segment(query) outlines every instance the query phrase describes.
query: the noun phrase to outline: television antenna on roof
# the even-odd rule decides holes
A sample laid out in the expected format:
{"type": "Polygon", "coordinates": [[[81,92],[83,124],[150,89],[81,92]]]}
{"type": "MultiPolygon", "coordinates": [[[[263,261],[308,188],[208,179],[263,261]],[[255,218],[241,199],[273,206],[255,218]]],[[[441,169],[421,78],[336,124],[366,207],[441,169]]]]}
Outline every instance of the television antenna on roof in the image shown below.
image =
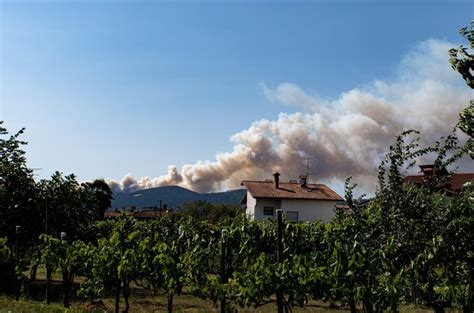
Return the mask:
{"type": "Polygon", "coordinates": [[[305,168],[306,166],[305,174],[307,178],[308,178],[311,173],[310,174],[311,161],[318,158],[315,156],[308,156],[303,158],[305,162],[305,168]]]}

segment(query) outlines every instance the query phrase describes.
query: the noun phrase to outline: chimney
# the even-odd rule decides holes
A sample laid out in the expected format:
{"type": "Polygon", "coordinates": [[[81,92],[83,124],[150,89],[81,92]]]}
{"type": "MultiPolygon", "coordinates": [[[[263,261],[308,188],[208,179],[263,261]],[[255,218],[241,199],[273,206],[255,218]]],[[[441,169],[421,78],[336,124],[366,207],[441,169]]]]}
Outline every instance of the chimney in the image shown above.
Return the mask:
{"type": "Polygon", "coordinates": [[[420,165],[420,170],[423,174],[425,177],[433,175],[434,167],[433,165],[420,165]]]}
{"type": "Polygon", "coordinates": [[[279,189],[279,177],[280,175],[277,171],[274,175],[273,173],[274,178],[274,182],[276,190],[277,189],[279,189]]]}
{"type": "Polygon", "coordinates": [[[306,187],[307,183],[307,175],[301,175],[299,176],[300,182],[301,187],[306,187]]]}

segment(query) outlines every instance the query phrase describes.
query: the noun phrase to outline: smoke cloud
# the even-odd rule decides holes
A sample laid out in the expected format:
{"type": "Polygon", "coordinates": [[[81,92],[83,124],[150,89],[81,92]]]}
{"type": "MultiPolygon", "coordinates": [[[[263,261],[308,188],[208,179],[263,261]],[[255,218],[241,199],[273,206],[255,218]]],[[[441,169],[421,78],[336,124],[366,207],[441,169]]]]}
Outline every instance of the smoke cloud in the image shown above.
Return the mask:
{"type": "Polygon", "coordinates": [[[461,79],[450,67],[448,61],[448,51],[454,44],[437,40],[429,40],[421,43],[403,58],[393,79],[389,81],[378,80],[363,88],[356,88],[342,93],[334,100],[320,100],[293,83],[283,83],[275,87],[261,83],[262,92],[271,101],[296,108],[301,112],[289,114],[281,112],[276,120],[261,119],[231,137],[234,146],[231,152],[218,154],[215,160],[184,165],[180,171],[174,166],[168,166],[168,174],[153,178],[145,177],[137,180],[128,175],[119,181],[109,180],[113,189],[126,191],[168,185],[180,185],[199,192],[206,192],[239,187],[241,180],[269,178],[271,173],[279,171],[285,179],[294,179],[305,170],[304,157],[311,156],[317,157],[311,163],[311,178],[316,181],[326,183],[341,181],[351,175],[367,190],[374,190],[377,168],[389,146],[401,131],[409,129],[420,130],[425,143],[429,144],[450,133],[458,118],[459,111],[468,104],[470,96],[468,88],[463,85],[461,79]]]}

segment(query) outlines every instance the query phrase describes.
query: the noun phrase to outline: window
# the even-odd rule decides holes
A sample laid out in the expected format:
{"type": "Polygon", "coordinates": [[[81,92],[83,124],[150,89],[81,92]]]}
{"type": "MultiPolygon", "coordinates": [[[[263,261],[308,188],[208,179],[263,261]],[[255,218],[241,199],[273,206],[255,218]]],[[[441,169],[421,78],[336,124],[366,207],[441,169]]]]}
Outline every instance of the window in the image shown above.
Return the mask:
{"type": "Polygon", "coordinates": [[[296,224],[299,220],[298,219],[298,212],[294,211],[287,211],[286,214],[286,219],[290,222],[296,222],[296,224]]]}
{"type": "Polygon", "coordinates": [[[264,207],[263,210],[263,214],[267,216],[273,216],[274,214],[274,208],[272,207],[264,207]]]}

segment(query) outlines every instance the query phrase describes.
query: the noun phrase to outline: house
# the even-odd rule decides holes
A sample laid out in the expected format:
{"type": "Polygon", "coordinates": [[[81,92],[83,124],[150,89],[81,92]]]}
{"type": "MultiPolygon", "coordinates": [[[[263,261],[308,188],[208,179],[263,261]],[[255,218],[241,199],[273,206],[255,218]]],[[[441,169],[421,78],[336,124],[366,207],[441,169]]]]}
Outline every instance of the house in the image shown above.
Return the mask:
{"type": "MultiPolygon", "coordinates": [[[[434,165],[419,165],[421,174],[417,175],[409,175],[405,177],[405,182],[413,184],[416,186],[421,186],[427,182],[433,175],[441,176],[445,176],[449,175],[448,171],[444,167],[435,173],[434,165]]],[[[445,186],[444,187],[445,191],[449,194],[456,194],[460,192],[464,184],[468,182],[474,182],[474,173],[452,173],[445,186]]]]}
{"type": "Polygon", "coordinates": [[[300,181],[281,182],[279,178],[280,174],[275,172],[273,180],[257,181],[245,180],[240,184],[248,190],[240,202],[246,207],[246,212],[253,220],[272,219],[276,217],[276,210],[281,209],[288,220],[295,222],[321,220],[324,222],[330,222],[335,215],[335,207],[343,202],[343,198],[324,184],[311,184],[307,182],[307,176],[304,175],[300,176],[300,181]]]}

